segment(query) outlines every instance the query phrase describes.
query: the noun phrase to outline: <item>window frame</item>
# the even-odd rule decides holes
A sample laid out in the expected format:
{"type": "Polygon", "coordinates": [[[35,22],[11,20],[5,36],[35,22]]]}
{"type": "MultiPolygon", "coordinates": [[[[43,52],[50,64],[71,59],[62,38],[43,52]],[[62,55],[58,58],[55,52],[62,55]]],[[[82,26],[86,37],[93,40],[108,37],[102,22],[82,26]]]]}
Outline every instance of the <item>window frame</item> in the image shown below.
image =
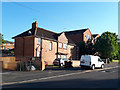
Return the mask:
{"type": "Polygon", "coordinates": [[[63,45],[60,41],[59,43],[58,46],[61,50],[63,46],[63,45]],[[61,43],[61,48],[60,46],[61,43]]]}
{"type": "Polygon", "coordinates": [[[64,43],[63,46],[63,48],[67,50],[67,43],[64,43]]]}
{"type": "Polygon", "coordinates": [[[52,42],[50,42],[49,50],[51,51],[52,50],[52,46],[53,46],[52,42]]]}

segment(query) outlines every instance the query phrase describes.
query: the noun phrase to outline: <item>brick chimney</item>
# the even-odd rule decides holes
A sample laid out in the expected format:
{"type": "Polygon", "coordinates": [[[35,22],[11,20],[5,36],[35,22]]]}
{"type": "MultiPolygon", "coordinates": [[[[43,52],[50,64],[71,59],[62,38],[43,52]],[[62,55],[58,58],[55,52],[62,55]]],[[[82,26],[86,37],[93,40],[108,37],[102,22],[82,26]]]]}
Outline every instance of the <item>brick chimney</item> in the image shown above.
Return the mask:
{"type": "Polygon", "coordinates": [[[32,23],[32,28],[37,28],[38,26],[38,25],[37,21],[36,21],[32,23]]]}

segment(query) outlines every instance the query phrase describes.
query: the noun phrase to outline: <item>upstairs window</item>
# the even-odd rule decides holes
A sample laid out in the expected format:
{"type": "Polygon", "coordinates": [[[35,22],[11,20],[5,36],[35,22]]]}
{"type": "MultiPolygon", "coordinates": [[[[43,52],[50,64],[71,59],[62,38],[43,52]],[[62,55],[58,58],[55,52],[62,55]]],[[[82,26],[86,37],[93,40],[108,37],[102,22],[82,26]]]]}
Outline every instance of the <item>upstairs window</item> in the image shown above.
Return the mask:
{"type": "Polygon", "coordinates": [[[49,50],[52,50],[52,42],[50,42],[50,45],[49,50]]]}
{"type": "Polygon", "coordinates": [[[63,48],[66,49],[67,49],[67,44],[64,44],[63,48]]]}
{"type": "Polygon", "coordinates": [[[41,42],[41,38],[38,38],[38,43],[36,44],[40,44],[41,42]]]}
{"type": "Polygon", "coordinates": [[[37,57],[40,57],[40,51],[37,51],[37,57]]]}
{"type": "Polygon", "coordinates": [[[85,39],[87,39],[87,35],[85,35],[85,39]]]}
{"type": "Polygon", "coordinates": [[[8,46],[10,46],[10,43],[7,43],[8,46]]]}
{"type": "Polygon", "coordinates": [[[59,48],[62,48],[62,43],[59,43],[59,48]]]}

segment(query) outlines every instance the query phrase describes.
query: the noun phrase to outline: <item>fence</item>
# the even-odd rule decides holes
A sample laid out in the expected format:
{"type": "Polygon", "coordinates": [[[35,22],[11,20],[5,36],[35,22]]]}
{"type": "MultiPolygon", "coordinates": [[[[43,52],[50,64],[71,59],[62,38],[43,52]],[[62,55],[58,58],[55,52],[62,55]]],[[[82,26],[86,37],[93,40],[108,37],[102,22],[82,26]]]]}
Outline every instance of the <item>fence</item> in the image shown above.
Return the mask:
{"type": "Polygon", "coordinates": [[[45,68],[45,64],[43,60],[41,61],[40,62],[40,58],[26,57],[0,57],[0,60],[2,64],[2,68],[4,69],[11,70],[21,70],[19,71],[23,70],[23,67],[25,71],[25,67],[27,70],[27,65],[30,66],[34,65],[35,66],[37,67],[38,65],[40,68],[40,70],[44,70],[45,68]]]}

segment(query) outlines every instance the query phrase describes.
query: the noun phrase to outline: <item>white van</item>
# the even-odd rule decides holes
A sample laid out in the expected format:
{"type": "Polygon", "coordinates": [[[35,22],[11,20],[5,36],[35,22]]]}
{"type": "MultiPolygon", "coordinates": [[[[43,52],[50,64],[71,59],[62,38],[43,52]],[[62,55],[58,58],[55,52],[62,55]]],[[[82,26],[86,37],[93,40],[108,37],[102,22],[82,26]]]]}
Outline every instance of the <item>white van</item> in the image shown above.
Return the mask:
{"type": "Polygon", "coordinates": [[[82,55],[80,60],[80,64],[81,68],[82,68],[86,67],[84,66],[89,67],[93,70],[96,68],[104,68],[104,63],[100,58],[99,56],[87,55],[82,55]]]}

